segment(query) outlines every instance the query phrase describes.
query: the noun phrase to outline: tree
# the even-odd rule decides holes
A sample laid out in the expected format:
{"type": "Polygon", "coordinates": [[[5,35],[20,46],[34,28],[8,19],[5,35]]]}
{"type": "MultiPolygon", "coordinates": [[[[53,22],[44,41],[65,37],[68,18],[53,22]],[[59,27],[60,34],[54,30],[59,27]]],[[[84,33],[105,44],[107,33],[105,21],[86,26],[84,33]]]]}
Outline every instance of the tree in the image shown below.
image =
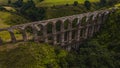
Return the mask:
{"type": "Polygon", "coordinates": [[[37,0],[40,2],[45,1],[43,0],[37,0]]]}
{"type": "Polygon", "coordinates": [[[17,0],[14,4],[15,7],[22,7],[23,4],[23,0],[17,0]]]}
{"type": "Polygon", "coordinates": [[[90,10],[91,6],[91,3],[87,0],[84,2],[84,6],[85,6],[87,10],[90,10]]]}
{"type": "Polygon", "coordinates": [[[8,0],[8,4],[11,4],[11,0],[8,0]]]}
{"type": "Polygon", "coordinates": [[[6,10],[4,7],[0,6],[0,11],[2,11],[6,10]]]}
{"type": "Polygon", "coordinates": [[[108,5],[114,5],[114,4],[119,2],[119,0],[108,0],[107,3],[108,1],[108,5]]]}
{"type": "Polygon", "coordinates": [[[23,15],[28,18],[32,21],[42,20],[44,18],[45,14],[45,9],[44,8],[40,8],[36,7],[34,1],[32,0],[28,0],[27,3],[26,3],[20,8],[19,12],[23,15]]]}
{"type": "Polygon", "coordinates": [[[78,1],[74,1],[74,2],[73,6],[77,6],[78,5],[78,1]]]}
{"type": "Polygon", "coordinates": [[[107,2],[106,0],[100,0],[100,6],[104,6],[108,3],[107,2]]]}

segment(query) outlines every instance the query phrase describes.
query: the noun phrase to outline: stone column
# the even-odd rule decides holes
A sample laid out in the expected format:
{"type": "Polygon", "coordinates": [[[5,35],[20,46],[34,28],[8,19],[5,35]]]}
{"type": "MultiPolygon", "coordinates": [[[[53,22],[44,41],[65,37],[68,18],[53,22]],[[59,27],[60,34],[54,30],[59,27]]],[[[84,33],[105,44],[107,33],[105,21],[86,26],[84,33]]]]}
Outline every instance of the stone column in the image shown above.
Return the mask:
{"type": "Polygon", "coordinates": [[[69,38],[68,39],[70,44],[72,41],[72,29],[71,31],[72,26],[72,22],[71,21],[68,25],[69,32],[68,36],[69,34],[69,38]]]}
{"type": "Polygon", "coordinates": [[[17,41],[15,35],[14,36],[14,31],[11,29],[8,30],[8,31],[10,34],[11,38],[11,42],[15,43],[17,41]]]}
{"type": "Polygon", "coordinates": [[[62,22],[61,26],[61,30],[62,34],[61,35],[61,40],[60,38],[61,42],[61,46],[63,46],[65,42],[64,43],[65,39],[64,34],[65,36],[64,29],[64,22],[62,22]]]}
{"type": "Polygon", "coordinates": [[[94,33],[95,25],[95,21],[93,19],[92,23],[93,21],[93,25],[91,26],[90,37],[93,37],[94,33]]]}
{"type": "Polygon", "coordinates": [[[85,29],[85,33],[84,37],[86,40],[88,36],[89,26],[87,24],[85,28],[87,29],[85,29]]]}
{"type": "Polygon", "coordinates": [[[97,20],[98,20],[97,23],[98,21],[97,26],[96,32],[97,31],[101,30],[100,29],[101,24],[105,21],[101,21],[103,20],[101,15],[97,20]]]}
{"type": "Polygon", "coordinates": [[[56,26],[54,22],[53,24],[52,32],[53,36],[52,35],[53,39],[53,45],[56,45],[57,43],[57,39],[56,30],[56,26]]]}
{"type": "Polygon", "coordinates": [[[38,36],[38,32],[36,28],[34,28],[33,31],[34,36],[33,37],[34,42],[39,42],[38,36]]]}
{"type": "Polygon", "coordinates": [[[48,43],[47,31],[47,27],[45,26],[44,25],[43,30],[44,42],[47,43],[48,43]]]}
{"type": "Polygon", "coordinates": [[[90,37],[93,37],[94,33],[94,25],[91,26],[90,37]]]}
{"type": "Polygon", "coordinates": [[[94,30],[95,34],[97,31],[97,27],[98,23],[96,18],[94,21],[94,30]]]}
{"type": "Polygon", "coordinates": [[[25,29],[21,30],[22,36],[24,41],[27,41],[27,35],[25,30],[23,30],[25,29]]]}
{"type": "Polygon", "coordinates": [[[80,30],[81,26],[80,23],[81,25],[80,21],[81,22],[78,18],[78,24],[79,22],[77,32],[77,41],[80,41],[80,36],[81,28],[80,30]]]}
{"type": "Polygon", "coordinates": [[[81,32],[80,28],[78,28],[77,33],[77,41],[80,41],[80,30],[81,32]]]}

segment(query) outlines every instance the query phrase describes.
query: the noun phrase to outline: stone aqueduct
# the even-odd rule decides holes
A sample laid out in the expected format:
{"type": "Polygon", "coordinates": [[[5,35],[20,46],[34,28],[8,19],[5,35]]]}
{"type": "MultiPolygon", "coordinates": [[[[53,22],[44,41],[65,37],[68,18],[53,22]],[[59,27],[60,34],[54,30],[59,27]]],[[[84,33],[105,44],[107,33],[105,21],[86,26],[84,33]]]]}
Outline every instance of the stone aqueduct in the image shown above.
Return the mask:
{"type": "MultiPolygon", "coordinates": [[[[54,45],[58,45],[63,46],[70,44],[69,45],[73,43],[79,44],[81,41],[82,40],[86,39],[93,36],[93,34],[97,32],[98,31],[99,31],[101,24],[103,24],[109,14],[113,12],[115,10],[99,10],[101,11],[97,11],[85,13],[77,15],[68,16],[59,18],[52,19],[40,21],[24,24],[14,26],[6,28],[0,29],[0,32],[4,31],[8,31],[10,35],[11,39],[12,40],[8,42],[13,42],[13,43],[18,41],[20,40],[17,40],[15,36],[14,31],[15,30],[20,31],[18,32],[22,34],[22,41],[25,41],[32,40],[36,42],[40,42],[49,43],[54,45]],[[33,37],[31,39],[27,39],[30,37],[27,34],[28,32],[32,34],[33,37]]],[[[3,41],[1,37],[0,40],[0,45],[2,45],[3,41]]]]}

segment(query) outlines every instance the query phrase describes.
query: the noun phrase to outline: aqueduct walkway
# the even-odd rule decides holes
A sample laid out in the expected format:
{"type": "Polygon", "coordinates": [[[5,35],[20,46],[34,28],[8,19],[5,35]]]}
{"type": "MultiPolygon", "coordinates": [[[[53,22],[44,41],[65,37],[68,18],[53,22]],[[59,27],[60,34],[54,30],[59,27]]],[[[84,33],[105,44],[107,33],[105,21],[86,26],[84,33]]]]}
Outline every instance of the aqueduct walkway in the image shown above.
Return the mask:
{"type": "MultiPolygon", "coordinates": [[[[77,15],[68,16],[59,18],[52,19],[40,21],[24,24],[14,26],[7,28],[0,29],[0,32],[5,31],[9,32],[11,39],[12,40],[8,42],[14,42],[12,43],[19,41],[18,39],[17,41],[15,34],[14,35],[14,30],[17,30],[20,34],[21,32],[22,37],[22,41],[34,40],[36,42],[42,42],[49,43],[55,45],[60,45],[62,46],[70,44],[74,42],[75,42],[79,43],[81,40],[86,39],[93,36],[93,34],[97,32],[98,31],[99,31],[101,24],[103,24],[109,14],[113,12],[115,10],[99,10],[101,11],[97,11],[85,13],[77,15]],[[29,39],[29,35],[28,37],[27,33],[30,33],[32,37],[32,38],[29,39]]],[[[3,41],[1,37],[0,41],[0,45],[2,45],[3,41]]]]}

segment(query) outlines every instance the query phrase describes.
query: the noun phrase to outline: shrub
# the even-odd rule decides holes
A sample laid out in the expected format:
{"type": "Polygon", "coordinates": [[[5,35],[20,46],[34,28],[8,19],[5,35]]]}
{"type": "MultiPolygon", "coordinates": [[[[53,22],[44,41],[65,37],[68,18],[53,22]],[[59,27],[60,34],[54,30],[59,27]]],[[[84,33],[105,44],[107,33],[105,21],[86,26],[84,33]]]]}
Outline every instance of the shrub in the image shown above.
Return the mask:
{"type": "Polygon", "coordinates": [[[91,6],[91,3],[87,0],[84,2],[84,6],[85,6],[87,10],[90,10],[91,6]]]}
{"type": "Polygon", "coordinates": [[[74,1],[74,2],[73,6],[77,6],[79,4],[78,1],[74,1]]]}
{"type": "Polygon", "coordinates": [[[2,11],[6,10],[4,7],[0,6],[0,11],[2,11]]]}

